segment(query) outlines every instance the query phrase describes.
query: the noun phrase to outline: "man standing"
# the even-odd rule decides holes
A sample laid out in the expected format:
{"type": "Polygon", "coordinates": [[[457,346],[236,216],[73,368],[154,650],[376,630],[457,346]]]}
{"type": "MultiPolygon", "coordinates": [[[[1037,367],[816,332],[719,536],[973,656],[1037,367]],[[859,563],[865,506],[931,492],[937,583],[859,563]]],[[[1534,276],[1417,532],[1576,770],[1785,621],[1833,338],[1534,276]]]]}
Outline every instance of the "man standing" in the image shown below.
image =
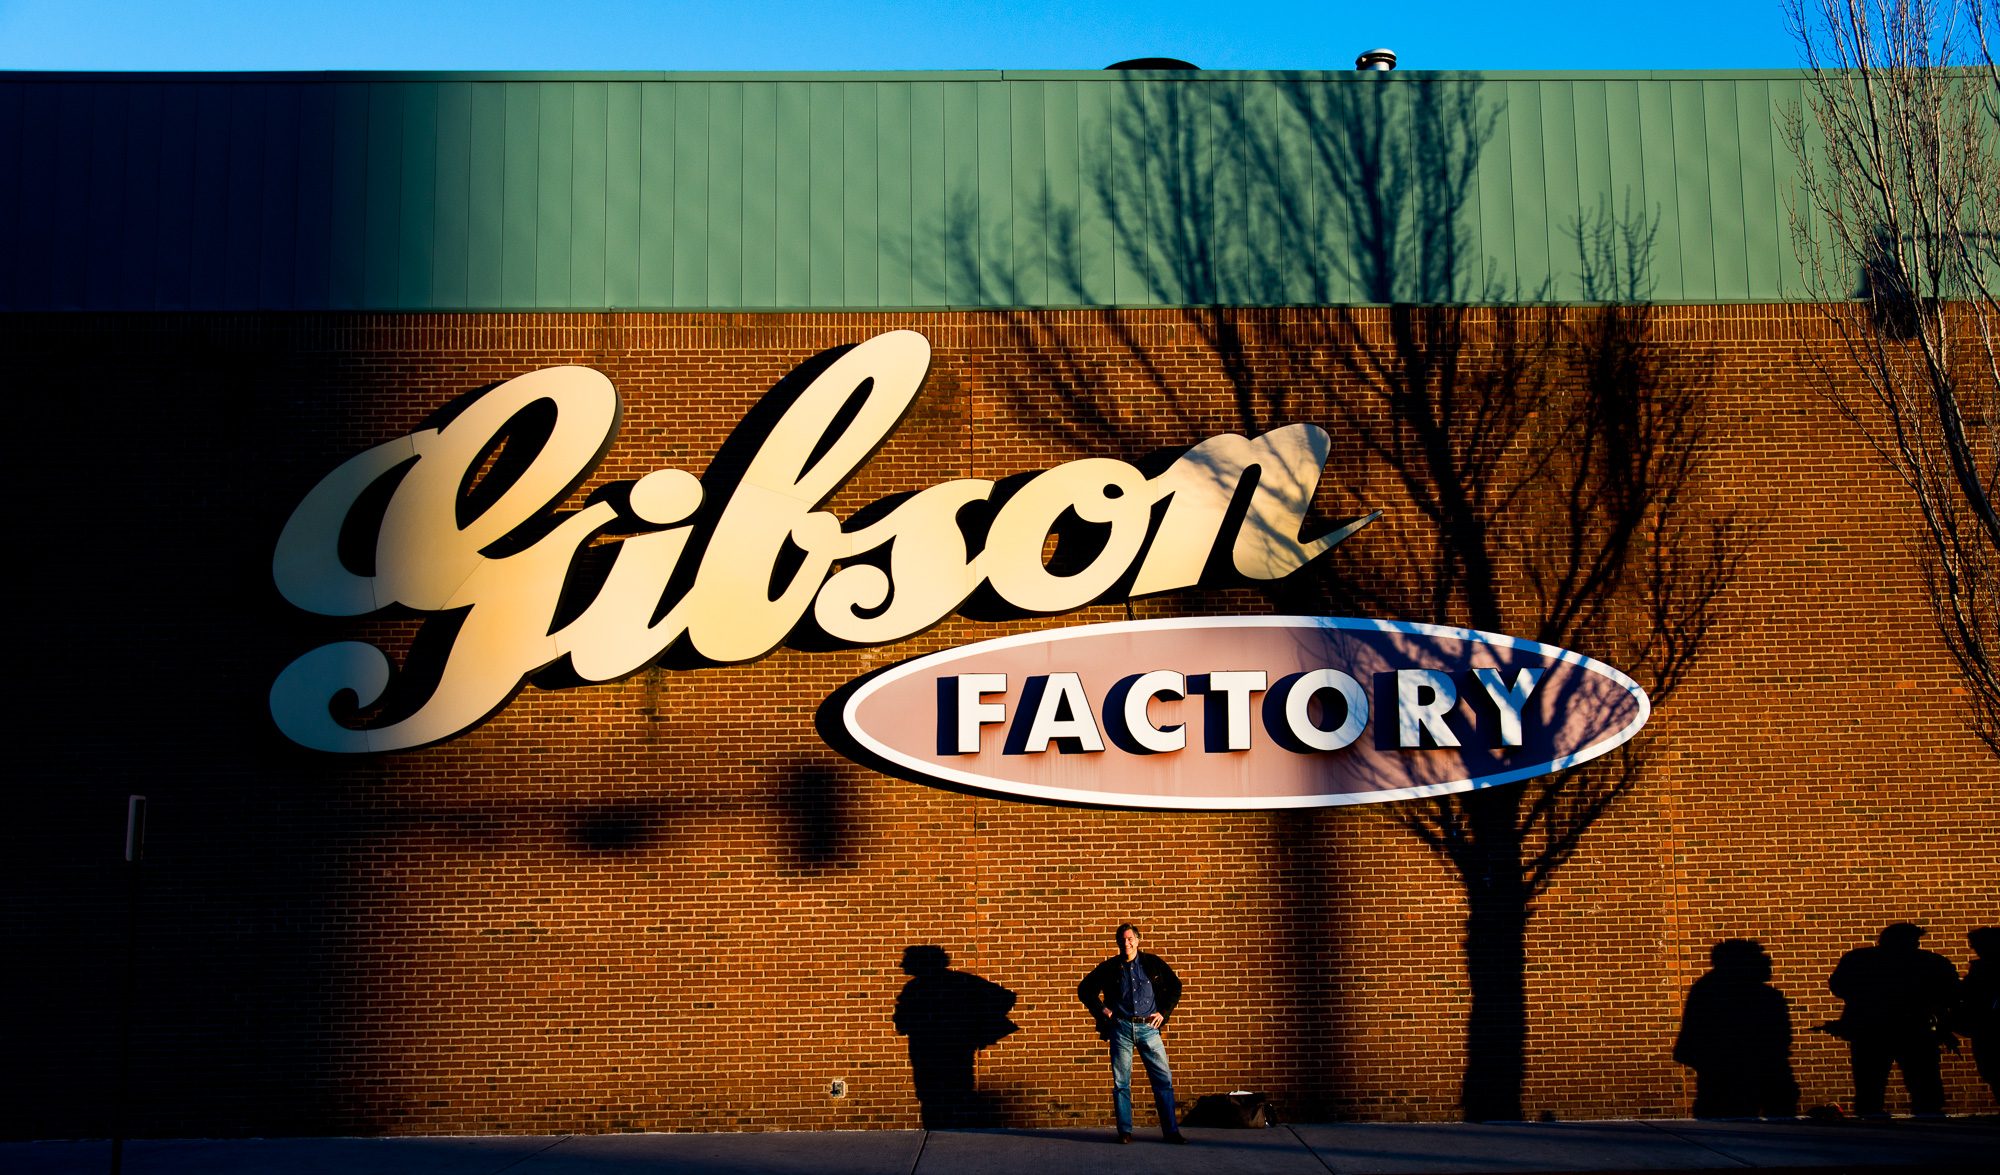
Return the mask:
{"type": "Polygon", "coordinates": [[[1131,1142],[1132,1120],[1130,1085],[1132,1058],[1135,1048],[1144,1063],[1154,1095],[1164,1139],[1171,1144],[1183,1144],[1187,1141],[1178,1129],[1171,1076],[1160,1030],[1181,999],[1182,982],[1160,957],[1139,951],[1141,936],[1137,927],[1127,922],[1117,927],[1116,938],[1120,953],[1095,967],[1077,987],[1077,996],[1091,1012],[1098,1031],[1109,1043],[1114,1105],[1120,1143],[1131,1142]]]}
{"type": "Polygon", "coordinates": [[[1926,930],[1911,923],[1895,923],[1881,931],[1876,946],[1847,951],[1828,982],[1832,993],[1845,1002],[1842,1018],[1828,1029],[1849,1042],[1855,1090],[1855,1112],[1864,1117],[1883,1115],[1888,1074],[1892,1064],[1901,1068],[1913,1115],[1942,1115],[1945,1103],[1939,1064],[1939,1026],[1957,996],[1958,978],[1955,966],[1945,957],[1917,947],[1926,930]]]}

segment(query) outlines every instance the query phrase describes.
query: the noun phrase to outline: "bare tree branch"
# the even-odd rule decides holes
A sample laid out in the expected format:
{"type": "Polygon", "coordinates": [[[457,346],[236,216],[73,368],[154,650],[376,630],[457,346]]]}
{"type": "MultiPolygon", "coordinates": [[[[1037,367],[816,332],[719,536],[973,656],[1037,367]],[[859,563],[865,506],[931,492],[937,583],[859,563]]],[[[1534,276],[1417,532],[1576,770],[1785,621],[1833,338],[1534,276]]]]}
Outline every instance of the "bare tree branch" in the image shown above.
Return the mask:
{"type": "Polygon", "coordinates": [[[2000,276],[2000,82],[1992,51],[1993,0],[1794,0],[1789,12],[1810,73],[1805,103],[1786,112],[1786,135],[1802,166],[1790,222],[1809,290],[1827,310],[1829,325],[1859,381],[1821,367],[1823,393],[1899,474],[1923,523],[1914,540],[1935,622],[1968,690],[1971,725],[1997,754],[2000,748],[2000,367],[1994,336],[2000,276]]]}
{"type": "MultiPolygon", "coordinates": [[[[1711,358],[1658,337],[1651,307],[1653,218],[1644,208],[1605,206],[1570,227],[1588,308],[1531,304],[1549,291],[1501,290],[1491,281],[1471,224],[1480,155],[1504,111],[1476,79],[1391,85],[1300,83],[1271,88],[1135,85],[1114,106],[1111,150],[1125,164],[1094,170],[1095,203],[1108,210],[1120,262],[1195,331],[1231,388],[1241,429],[1254,434],[1304,418],[1331,428],[1355,465],[1380,475],[1399,526],[1380,528],[1371,542],[1346,545],[1311,573],[1260,586],[1275,606],[1299,610],[1350,609],[1525,635],[1604,658],[1629,672],[1663,705],[1710,638],[1720,597],[1739,568],[1751,527],[1702,495],[1711,358]],[[1319,303],[1310,311],[1232,308],[1290,301],[1319,303]],[[1245,180],[1218,185],[1214,168],[1227,165],[1245,180]],[[1327,224],[1338,222],[1345,247],[1326,246],[1327,224]]],[[[1472,992],[1462,1106],[1468,1119],[1519,1118],[1527,1052],[1525,932],[1537,901],[1601,817],[1645,778],[1646,748],[1628,745],[1620,754],[1532,782],[1397,803],[1380,814],[1449,864],[1467,900],[1465,958],[1472,992]]],[[[1065,350],[1042,320],[1021,314],[1015,328],[1047,369],[1020,405],[1059,429],[1126,453],[1173,444],[1188,423],[1173,415],[1123,422],[1117,397],[1087,355],[1065,350]]],[[[1149,355],[1145,328],[1113,312],[1107,319],[1150,383],[1173,402],[1167,371],[1149,355]]],[[[1056,279],[1082,293],[1073,222],[1048,212],[1056,279]]]]}

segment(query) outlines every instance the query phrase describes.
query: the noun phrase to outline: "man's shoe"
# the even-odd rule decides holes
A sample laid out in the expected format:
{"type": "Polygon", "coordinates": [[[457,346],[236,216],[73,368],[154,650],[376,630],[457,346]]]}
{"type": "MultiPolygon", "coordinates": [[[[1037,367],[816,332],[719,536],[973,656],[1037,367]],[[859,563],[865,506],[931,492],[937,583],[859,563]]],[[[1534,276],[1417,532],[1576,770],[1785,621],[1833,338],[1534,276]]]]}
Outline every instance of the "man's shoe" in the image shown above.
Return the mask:
{"type": "Polygon", "coordinates": [[[1188,1141],[1184,1135],[1178,1131],[1164,1133],[1164,1141],[1170,1144],[1181,1145],[1185,1145],[1188,1141]]]}
{"type": "Polygon", "coordinates": [[[1121,1144],[1129,1144],[1132,1140],[1132,1132],[1120,1130],[1118,1133],[1117,1141],[1121,1144]]]}

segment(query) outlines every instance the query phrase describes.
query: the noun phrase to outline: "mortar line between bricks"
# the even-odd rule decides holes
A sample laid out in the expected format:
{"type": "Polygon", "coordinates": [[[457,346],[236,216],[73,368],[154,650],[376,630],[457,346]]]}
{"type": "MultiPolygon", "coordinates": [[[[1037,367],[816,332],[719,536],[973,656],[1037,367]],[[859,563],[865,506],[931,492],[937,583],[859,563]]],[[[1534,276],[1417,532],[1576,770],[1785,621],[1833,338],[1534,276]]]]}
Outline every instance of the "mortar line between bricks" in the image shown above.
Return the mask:
{"type": "Polygon", "coordinates": [[[498,1175],[546,1152],[570,1140],[574,1135],[566,1134],[556,1138],[553,1142],[542,1148],[518,1158],[512,1162],[494,1170],[490,1175],[498,1175]]]}
{"type": "Polygon", "coordinates": [[[1757,1164],[1693,1138],[1689,1138],[1655,1122],[1642,1120],[1643,1124],[1678,1140],[1698,1147],[1737,1163],[1746,1168],[1755,1168],[1757,1164]]]}
{"type": "Polygon", "coordinates": [[[927,1146],[930,1131],[923,1129],[920,1134],[919,1148],[914,1158],[908,1175],[915,1175],[921,1163],[922,1156],[927,1146]]]}
{"type": "Polygon", "coordinates": [[[1299,1135],[1294,1127],[1289,1124],[1285,1124],[1284,1128],[1315,1158],[1330,1175],[1336,1175],[1332,1166],[1313,1146],[1299,1135]]]}

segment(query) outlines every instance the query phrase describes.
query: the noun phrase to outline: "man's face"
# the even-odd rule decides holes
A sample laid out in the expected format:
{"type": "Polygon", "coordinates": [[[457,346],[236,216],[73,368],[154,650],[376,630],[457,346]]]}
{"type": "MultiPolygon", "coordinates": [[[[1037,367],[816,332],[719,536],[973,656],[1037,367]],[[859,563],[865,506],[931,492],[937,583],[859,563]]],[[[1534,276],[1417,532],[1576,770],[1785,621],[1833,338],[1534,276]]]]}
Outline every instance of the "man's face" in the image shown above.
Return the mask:
{"type": "Polygon", "coordinates": [[[1128,960],[1135,958],[1138,952],[1140,943],[1140,936],[1137,931],[1129,928],[1121,932],[1119,944],[1124,957],[1128,960]]]}

